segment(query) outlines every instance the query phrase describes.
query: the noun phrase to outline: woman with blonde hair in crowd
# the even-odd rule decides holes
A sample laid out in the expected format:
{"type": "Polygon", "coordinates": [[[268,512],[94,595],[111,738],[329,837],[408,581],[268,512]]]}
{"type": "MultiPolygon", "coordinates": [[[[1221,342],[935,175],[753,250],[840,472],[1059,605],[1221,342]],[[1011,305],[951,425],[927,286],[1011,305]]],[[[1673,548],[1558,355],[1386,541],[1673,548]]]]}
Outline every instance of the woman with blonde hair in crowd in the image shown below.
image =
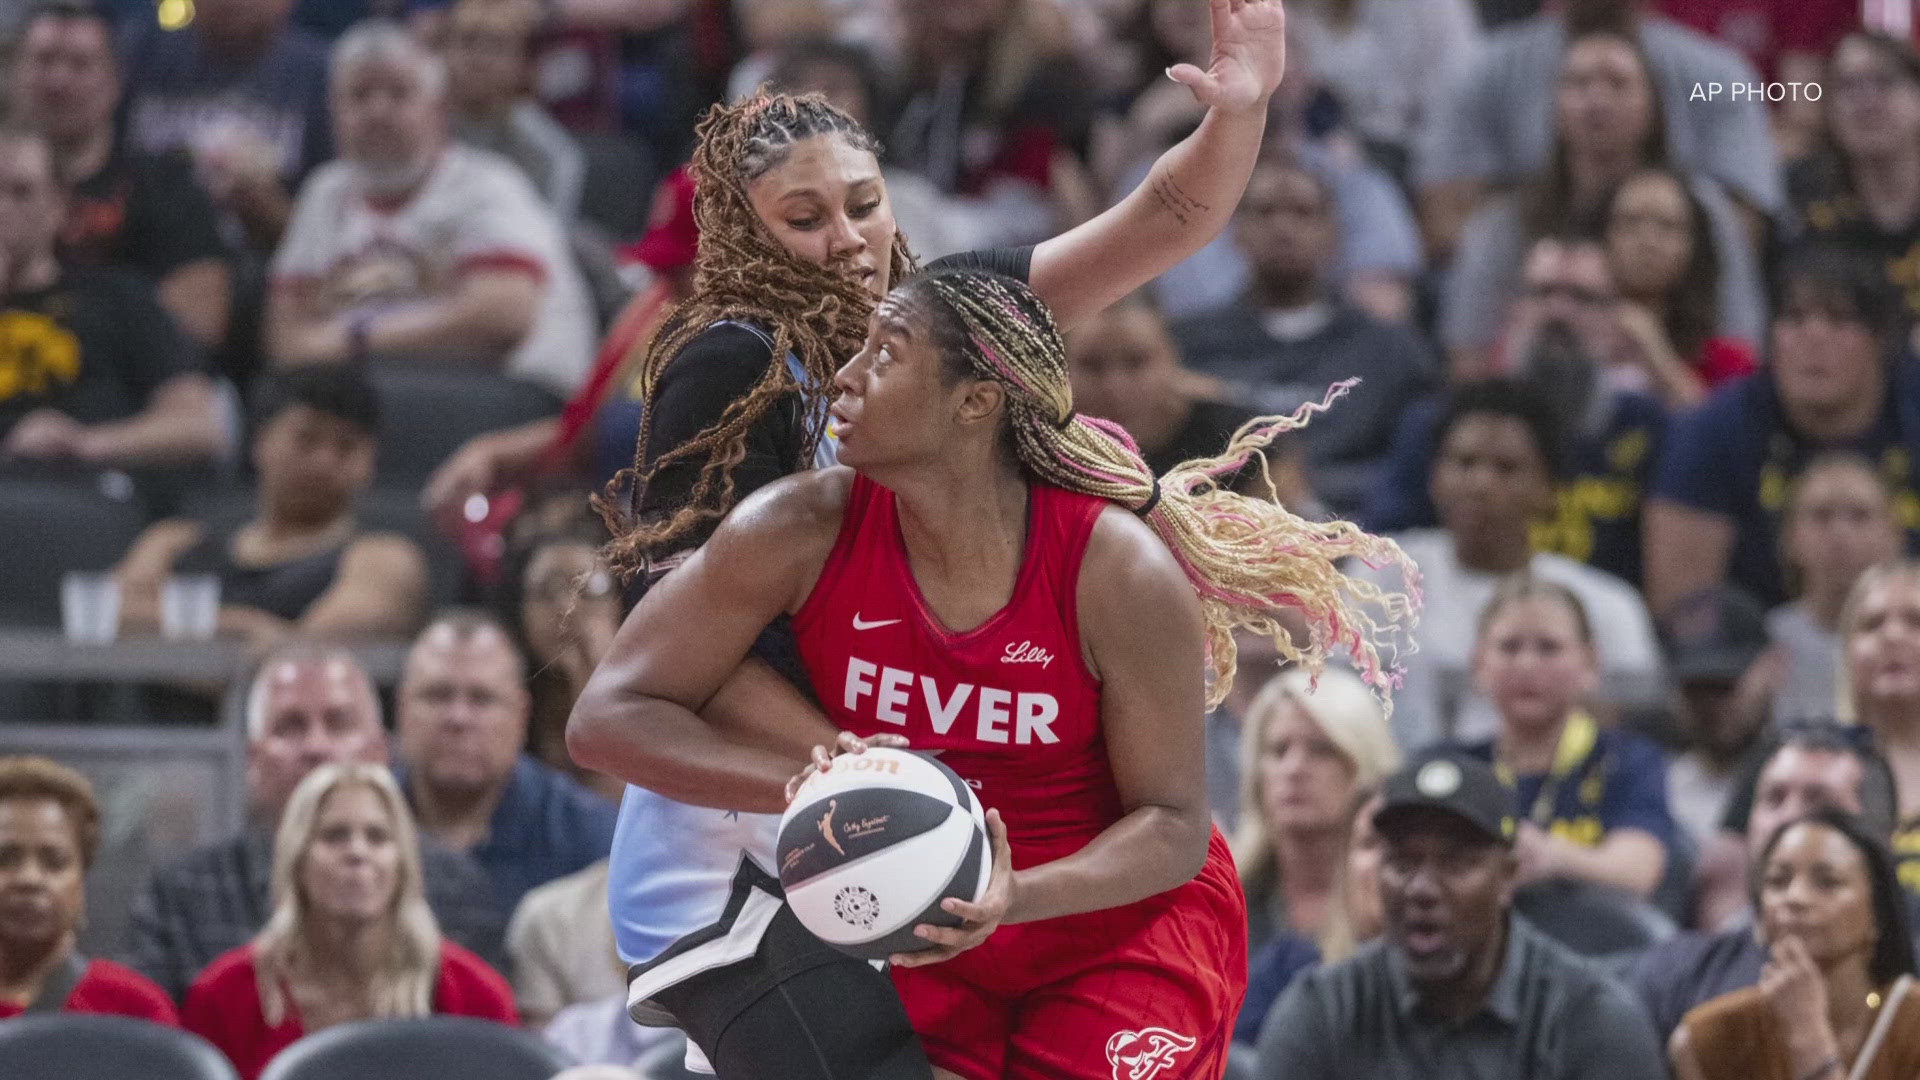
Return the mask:
{"type": "Polygon", "coordinates": [[[1897,780],[1897,826],[1891,849],[1899,863],[1901,883],[1909,893],[1920,894],[1920,560],[1905,558],[1874,566],[1858,577],[1840,618],[1841,654],[1838,709],[1841,719],[1871,728],[1897,780]]]}
{"type": "Polygon", "coordinates": [[[1382,804],[1377,784],[1359,788],[1351,806],[1345,833],[1347,845],[1334,873],[1335,882],[1329,929],[1316,941],[1290,930],[1280,932],[1251,957],[1247,991],[1233,1032],[1233,1042],[1254,1046],[1268,1012],[1297,976],[1319,965],[1342,962],[1381,933],[1384,917],[1378,882],[1383,843],[1373,824],[1373,816],[1382,804]]]}
{"type": "Polygon", "coordinates": [[[1313,941],[1323,955],[1350,950],[1353,934],[1337,896],[1340,867],[1344,864],[1351,836],[1351,815],[1362,794],[1399,766],[1401,755],[1378,701],[1358,677],[1338,667],[1324,671],[1317,680],[1304,669],[1292,668],[1271,678],[1255,698],[1243,722],[1241,807],[1232,849],[1248,900],[1251,951],[1258,953],[1270,938],[1289,930],[1313,941]]]}
{"type": "Polygon", "coordinates": [[[451,1014],[518,1023],[511,990],[504,979],[473,954],[444,938],[423,894],[418,833],[397,785],[385,767],[346,762],[319,766],[294,790],[275,838],[272,880],[274,911],[253,941],[216,959],[191,987],[183,1013],[186,1026],[224,1051],[246,1080],[256,1077],[276,1054],[309,1032],[357,1020],[451,1014]]]}

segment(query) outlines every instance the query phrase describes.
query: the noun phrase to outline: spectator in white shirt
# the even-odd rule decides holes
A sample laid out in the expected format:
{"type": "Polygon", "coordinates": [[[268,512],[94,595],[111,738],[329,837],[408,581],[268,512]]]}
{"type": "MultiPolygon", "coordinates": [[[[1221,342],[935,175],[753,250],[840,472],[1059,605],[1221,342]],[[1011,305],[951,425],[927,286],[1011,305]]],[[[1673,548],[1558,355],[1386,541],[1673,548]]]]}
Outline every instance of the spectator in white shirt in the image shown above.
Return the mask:
{"type": "Polygon", "coordinates": [[[365,359],[448,360],[489,366],[566,395],[581,382],[591,362],[595,314],[554,216],[514,165],[490,153],[450,144],[446,69],[442,61],[396,24],[369,22],[346,33],[333,50],[331,91],[339,159],[319,168],[302,188],[288,232],[274,260],[267,318],[267,348],[277,365],[334,363],[365,359]]]}

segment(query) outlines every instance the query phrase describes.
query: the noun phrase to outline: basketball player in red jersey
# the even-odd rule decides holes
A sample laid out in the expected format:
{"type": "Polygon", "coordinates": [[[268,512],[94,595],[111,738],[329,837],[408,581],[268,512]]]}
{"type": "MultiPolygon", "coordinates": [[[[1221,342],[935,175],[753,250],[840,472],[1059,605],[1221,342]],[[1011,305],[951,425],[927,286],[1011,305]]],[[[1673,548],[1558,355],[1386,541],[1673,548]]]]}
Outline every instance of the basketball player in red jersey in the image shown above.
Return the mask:
{"type": "MultiPolygon", "coordinates": [[[[684,723],[717,692],[767,623],[791,613],[804,661],[830,721],[851,735],[891,734],[933,751],[977,788],[996,840],[996,873],[980,905],[947,901],[961,926],[919,928],[930,949],[896,958],[896,985],[940,1075],[968,1080],[1053,1077],[1140,1080],[1219,1077],[1246,977],[1245,903],[1204,801],[1203,711],[1231,685],[1235,627],[1269,632],[1288,655],[1314,661],[1339,646],[1382,686],[1370,600],[1398,619],[1408,606],[1338,572],[1339,558],[1397,559],[1397,549],[1344,523],[1306,523],[1276,504],[1221,491],[1214,483],[1304,416],[1256,421],[1221,457],[1154,478],[1118,426],[1072,412],[1061,339],[1046,308],[1021,282],[971,269],[913,278],[880,304],[866,346],[838,373],[834,411],[844,466],[782,479],[743,502],[700,551],[649,593],[622,628],[614,650],[627,659],[602,673],[663,724],[684,723]],[[1302,648],[1274,620],[1290,613],[1312,627],[1302,648]]],[[[741,746],[738,761],[713,761],[716,776],[761,767],[766,751],[741,746]]],[[[818,715],[794,714],[793,730],[821,730],[818,715]]]]}

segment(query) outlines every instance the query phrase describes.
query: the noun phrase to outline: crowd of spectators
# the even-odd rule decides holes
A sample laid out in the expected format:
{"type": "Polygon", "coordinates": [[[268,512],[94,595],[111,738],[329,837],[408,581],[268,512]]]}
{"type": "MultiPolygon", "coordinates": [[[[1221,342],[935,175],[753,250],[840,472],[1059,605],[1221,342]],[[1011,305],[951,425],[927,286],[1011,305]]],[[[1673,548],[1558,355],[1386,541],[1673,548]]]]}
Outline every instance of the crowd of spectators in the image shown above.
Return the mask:
{"type": "MultiPolygon", "coordinates": [[[[1920,12],[1846,0],[1287,0],[1289,54],[1261,156],[1230,226],[1189,259],[1068,334],[1075,407],[1125,426],[1156,471],[1218,451],[1244,421],[1344,396],[1223,484],[1394,538],[1423,574],[1423,606],[1389,710],[1350,672],[1284,670],[1248,641],[1235,693],[1209,717],[1209,794],[1249,894],[1253,969],[1234,1062],[1238,1077],[1729,1076],[1816,1080],[1920,1075],[1910,906],[1920,905],[1920,562],[1920,337],[1920,12]],[[1793,96],[1728,92],[1767,80],[1802,86],[1793,96]]],[[[11,752],[8,723],[51,720],[0,684],[0,1017],[46,1009],[127,1014],[204,1035],[250,1077],[302,1034],[355,1019],[453,1013],[530,1026],[588,1066],[659,1060],[669,1033],[631,1023],[605,903],[618,782],[571,761],[564,725],[629,601],[588,501],[630,464],[643,423],[645,345],[691,287],[699,235],[687,162],[701,108],[763,87],[822,95],[877,136],[890,210],[917,258],[1032,244],[1100,215],[1204,112],[1165,68],[1207,59],[1206,0],[0,0],[0,547],[13,488],[125,504],[141,524],[107,565],[122,639],[168,634],[171,581],[196,574],[219,582],[215,634],[242,643],[254,673],[236,685],[113,699],[118,722],[210,720],[221,692],[245,737],[244,824],[144,868],[113,957],[82,956],[89,876],[118,806],[82,762],[11,752]],[[377,645],[405,651],[389,686],[363,660],[377,645]]]]}

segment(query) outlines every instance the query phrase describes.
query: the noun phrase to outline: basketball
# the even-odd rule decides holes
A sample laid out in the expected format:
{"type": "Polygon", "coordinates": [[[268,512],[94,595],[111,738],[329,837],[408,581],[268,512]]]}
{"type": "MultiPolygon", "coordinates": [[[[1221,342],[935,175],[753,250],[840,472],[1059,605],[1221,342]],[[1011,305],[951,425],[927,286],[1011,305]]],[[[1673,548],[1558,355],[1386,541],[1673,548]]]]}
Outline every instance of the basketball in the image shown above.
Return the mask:
{"type": "Polygon", "coordinates": [[[938,906],[949,896],[977,902],[990,877],[991,855],[982,808],[964,780],[936,759],[908,751],[878,748],[834,758],[831,770],[813,775],[799,789],[781,822],[777,851],[780,878],[791,908],[802,924],[829,945],[864,960],[931,947],[913,931],[918,924],[958,925],[960,920],[938,906]]]}

